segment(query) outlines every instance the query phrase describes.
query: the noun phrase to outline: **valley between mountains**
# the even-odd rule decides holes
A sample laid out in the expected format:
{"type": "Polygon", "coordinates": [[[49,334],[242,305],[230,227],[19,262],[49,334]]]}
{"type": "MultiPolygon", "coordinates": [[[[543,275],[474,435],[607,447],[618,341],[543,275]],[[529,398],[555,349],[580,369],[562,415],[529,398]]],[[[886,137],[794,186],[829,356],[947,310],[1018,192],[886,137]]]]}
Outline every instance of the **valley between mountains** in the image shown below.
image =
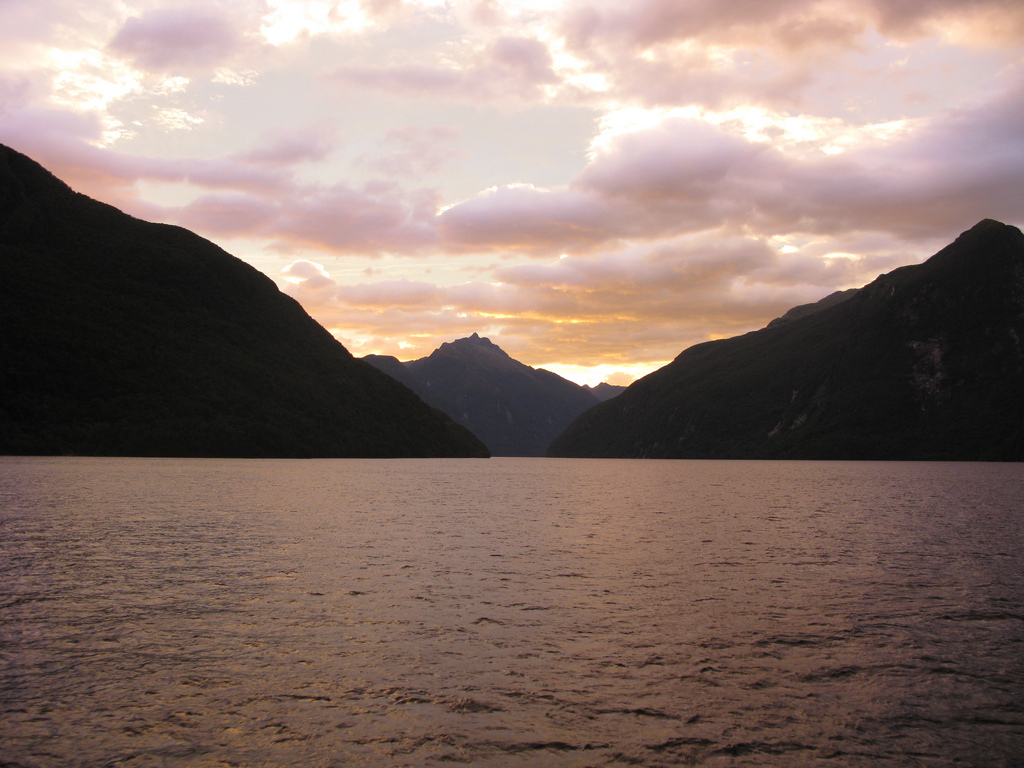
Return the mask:
{"type": "Polygon", "coordinates": [[[925,262],[895,270],[858,289],[844,291],[792,310],[756,332],[693,346],[628,388],[582,387],[547,370],[530,368],[477,334],[444,344],[428,357],[406,362],[377,355],[358,360],[268,278],[201,237],[178,227],[144,222],[71,190],[33,160],[0,144],[0,454],[161,456],[314,457],[455,457],[524,456],[653,458],[956,460],[1024,461],[1024,235],[1014,226],[983,220],[925,262]]]}

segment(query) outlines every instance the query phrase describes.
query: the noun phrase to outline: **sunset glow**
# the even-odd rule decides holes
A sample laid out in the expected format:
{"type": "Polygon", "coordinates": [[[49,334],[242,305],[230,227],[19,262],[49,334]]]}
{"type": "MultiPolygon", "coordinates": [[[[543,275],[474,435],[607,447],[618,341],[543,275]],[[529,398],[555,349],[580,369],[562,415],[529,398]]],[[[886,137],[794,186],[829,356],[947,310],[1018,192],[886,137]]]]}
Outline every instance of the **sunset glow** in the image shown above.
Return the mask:
{"type": "Polygon", "coordinates": [[[900,265],[921,261],[984,217],[1024,224],[1024,6],[1015,0],[711,3],[698,0],[448,0],[214,0],[196,5],[150,0],[11,0],[0,4],[0,141],[32,157],[79,191],[146,219],[186,226],[265,272],[356,355],[391,354],[405,361],[427,355],[443,342],[479,332],[528,365],[546,368],[582,383],[625,383],[666,363],[693,343],[759,328],[791,307],[865,282],[900,265]]]}

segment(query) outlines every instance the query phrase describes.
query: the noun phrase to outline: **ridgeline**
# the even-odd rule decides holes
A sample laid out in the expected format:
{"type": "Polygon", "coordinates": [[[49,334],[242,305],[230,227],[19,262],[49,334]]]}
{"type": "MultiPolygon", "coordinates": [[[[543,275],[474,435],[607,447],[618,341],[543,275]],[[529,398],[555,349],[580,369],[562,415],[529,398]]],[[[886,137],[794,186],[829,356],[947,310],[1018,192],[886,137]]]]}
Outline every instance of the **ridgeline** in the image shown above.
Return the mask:
{"type": "Polygon", "coordinates": [[[623,394],[586,412],[553,442],[548,455],[568,457],[940,460],[1024,460],[1024,236],[1017,228],[985,219],[923,264],[903,267],[881,276],[861,290],[833,295],[815,305],[801,307],[759,331],[690,347],[665,367],[632,384],[623,394]]]}
{"type": "MultiPolygon", "coordinates": [[[[550,371],[530,367],[512,358],[493,342],[475,333],[470,337],[444,343],[428,357],[403,363],[393,357],[370,355],[364,359],[408,386],[427,402],[445,412],[480,438],[494,456],[543,456],[552,440],[564,430],[573,419],[599,402],[599,397],[588,388],[567,380],[550,371]]],[[[613,397],[618,391],[606,385],[601,391],[602,396],[613,397]]]]}
{"type": "Polygon", "coordinates": [[[486,446],[445,415],[422,402],[413,392],[352,355],[267,277],[215,245],[182,228],[144,222],[76,192],[30,159],[0,144],[0,454],[228,457],[438,457],[487,456],[486,446]]]}

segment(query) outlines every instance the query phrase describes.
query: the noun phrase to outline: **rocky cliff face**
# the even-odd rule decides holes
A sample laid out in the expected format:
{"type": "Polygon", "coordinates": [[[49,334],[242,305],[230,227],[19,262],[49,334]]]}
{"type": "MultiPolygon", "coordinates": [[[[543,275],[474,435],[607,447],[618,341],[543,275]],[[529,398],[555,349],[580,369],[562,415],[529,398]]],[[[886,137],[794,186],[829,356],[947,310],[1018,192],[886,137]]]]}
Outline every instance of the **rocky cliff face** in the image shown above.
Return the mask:
{"type": "Polygon", "coordinates": [[[351,355],[266,276],[185,229],[140,221],[75,192],[28,158],[0,145],[0,453],[177,456],[482,456],[487,449],[463,428],[422,402],[411,391],[351,355]]]}
{"type": "Polygon", "coordinates": [[[551,445],[551,456],[894,459],[1024,460],[1024,356],[1020,340],[1024,332],[1024,237],[1018,229],[986,219],[923,264],[896,269],[853,294],[748,335],[692,346],[666,367],[638,381],[623,394],[583,415],[551,445]]]}

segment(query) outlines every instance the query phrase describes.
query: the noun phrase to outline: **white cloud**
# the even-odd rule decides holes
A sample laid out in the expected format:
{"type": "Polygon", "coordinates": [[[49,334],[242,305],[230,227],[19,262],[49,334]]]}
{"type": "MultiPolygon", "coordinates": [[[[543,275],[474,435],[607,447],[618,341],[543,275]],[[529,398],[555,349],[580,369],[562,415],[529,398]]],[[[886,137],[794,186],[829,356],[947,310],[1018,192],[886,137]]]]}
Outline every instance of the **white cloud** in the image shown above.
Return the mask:
{"type": "Polygon", "coordinates": [[[204,120],[202,117],[190,114],[186,110],[178,108],[166,108],[157,110],[154,114],[152,120],[155,123],[170,131],[179,130],[188,131],[202,124],[204,120]]]}
{"type": "Polygon", "coordinates": [[[364,11],[363,5],[356,0],[268,0],[269,12],[263,19],[260,30],[268,42],[276,46],[284,45],[298,38],[334,33],[353,33],[361,31],[370,24],[370,18],[364,11]]]}

